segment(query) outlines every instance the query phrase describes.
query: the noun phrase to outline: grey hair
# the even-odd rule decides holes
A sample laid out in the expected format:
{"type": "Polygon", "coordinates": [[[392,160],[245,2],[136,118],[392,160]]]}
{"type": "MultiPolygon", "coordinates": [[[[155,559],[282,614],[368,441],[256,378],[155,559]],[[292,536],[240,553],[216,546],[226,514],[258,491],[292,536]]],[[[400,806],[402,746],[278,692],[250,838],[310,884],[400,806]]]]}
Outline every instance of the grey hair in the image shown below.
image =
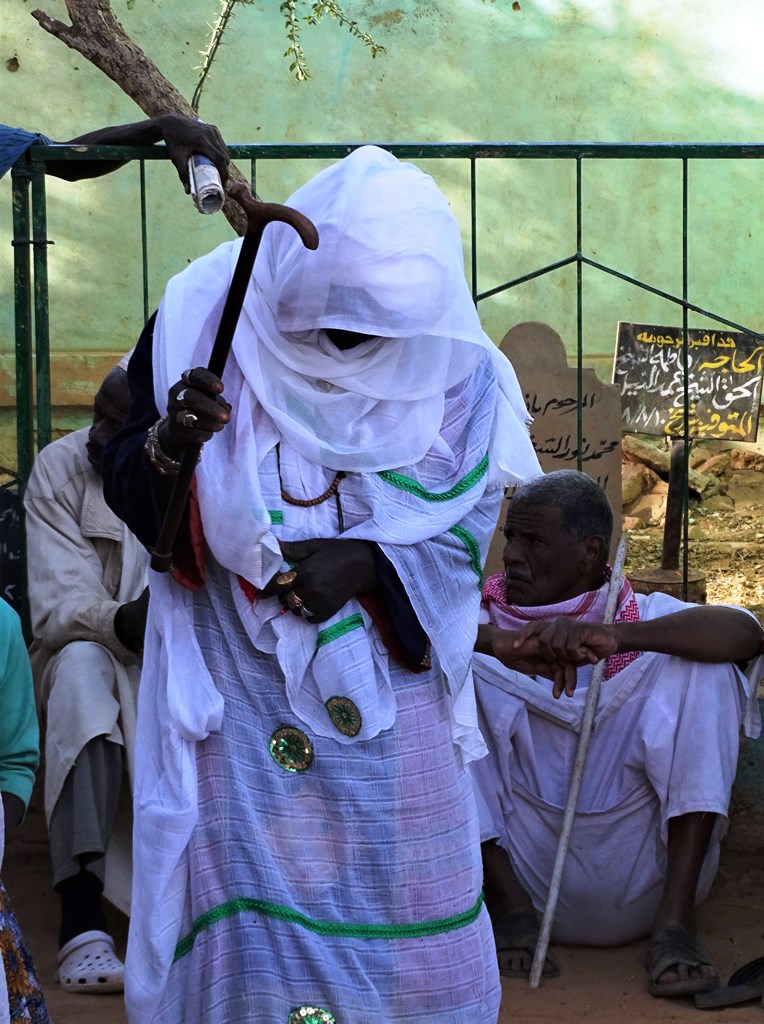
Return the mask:
{"type": "Polygon", "coordinates": [[[607,550],[610,546],[613,529],[613,514],[610,502],[605,492],[597,482],[585,473],[574,470],[558,470],[539,477],[519,487],[510,498],[510,509],[514,510],[520,505],[533,507],[542,506],[555,506],[561,508],[563,528],[570,539],[577,542],[591,536],[599,536],[604,540],[607,550]]]}

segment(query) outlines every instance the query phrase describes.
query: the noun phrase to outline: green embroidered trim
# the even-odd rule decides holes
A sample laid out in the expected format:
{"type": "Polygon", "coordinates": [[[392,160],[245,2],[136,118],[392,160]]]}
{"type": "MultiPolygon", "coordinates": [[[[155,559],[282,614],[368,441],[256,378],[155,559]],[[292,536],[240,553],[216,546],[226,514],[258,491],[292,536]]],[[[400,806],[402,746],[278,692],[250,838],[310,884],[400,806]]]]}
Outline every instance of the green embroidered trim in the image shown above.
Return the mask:
{"type": "Polygon", "coordinates": [[[272,525],[283,525],[283,511],[279,510],[269,510],[268,513],[272,525]]]}
{"type": "Polygon", "coordinates": [[[339,638],[351,631],[357,628],[362,628],[364,624],[362,615],[359,613],[355,613],[326,629],[319,631],[316,638],[316,649],[339,638]]]}
{"type": "Polygon", "coordinates": [[[448,501],[464,493],[475,485],[487,473],[488,463],[488,453],[479,461],[479,463],[448,491],[439,493],[427,491],[421,484],[409,477],[389,471],[381,471],[377,474],[386,482],[399,489],[405,490],[426,501],[437,502],[448,501]]]}
{"type": "Polygon", "coordinates": [[[470,532],[460,525],[456,525],[447,531],[455,536],[464,544],[468,551],[470,558],[471,566],[477,577],[479,587],[482,588],[483,582],[483,575],[479,545],[476,539],[470,532]]]}
{"type": "Polygon", "coordinates": [[[449,917],[421,923],[404,925],[380,924],[351,924],[321,921],[310,918],[288,907],[253,898],[241,897],[229,901],[211,909],[196,919],[189,934],[178,943],[174,956],[175,962],[190,952],[199,934],[225,918],[241,912],[257,912],[276,919],[293,923],[317,934],[351,938],[374,939],[402,939],[422,937],[449,932],[467,926],[476,920],[482,908],[484,896],[481,890],[474,906],[465,912],[449,917]]]}

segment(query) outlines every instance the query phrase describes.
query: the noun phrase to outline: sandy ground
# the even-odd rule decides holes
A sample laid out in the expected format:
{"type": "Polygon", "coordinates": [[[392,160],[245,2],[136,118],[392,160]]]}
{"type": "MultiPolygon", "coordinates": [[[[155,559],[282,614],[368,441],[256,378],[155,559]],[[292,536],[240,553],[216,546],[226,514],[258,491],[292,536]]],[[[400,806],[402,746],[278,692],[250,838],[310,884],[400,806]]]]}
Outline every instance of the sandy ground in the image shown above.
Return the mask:
{"type": "MultiPolygon", "coordinates": [[[[700,1024],[764,1024],[764,1009],[753,1003],[720,1011],[699,1011],[690,1000],[655,1000],[647,994],[643,961],[646,945],[645,941],[614,949],[554,947],[561,967],[561,976],[532,991],[524,981],[504,980],[500,1024],[574,1024],[655,1024],[696,1021],[700,1024]]],[[[26,822],[8,844],[3,875],[37,965],[54,1024],[127,1024],[121,995],[81,996],[60,992],[53,979],[58,921],[56,900],[52,892],[44,827],[40,811],[33,807],[26,822]]],[[[764,954],[764,859],[759,856],[761,849],[734,849],[751,837],[738,829],[737,841],[727,845],[716,886],[700,912],[701,934],[723,978],[748,960],[764,954]]],[[[127,920],[114,911],[111,919],[119,950],[125,951],[127,920]]],[[[735,838],[734,822],[729,839],[735,838]]],[[[342,1020],[339,1024],[362,1024],[342,1020]]]]}

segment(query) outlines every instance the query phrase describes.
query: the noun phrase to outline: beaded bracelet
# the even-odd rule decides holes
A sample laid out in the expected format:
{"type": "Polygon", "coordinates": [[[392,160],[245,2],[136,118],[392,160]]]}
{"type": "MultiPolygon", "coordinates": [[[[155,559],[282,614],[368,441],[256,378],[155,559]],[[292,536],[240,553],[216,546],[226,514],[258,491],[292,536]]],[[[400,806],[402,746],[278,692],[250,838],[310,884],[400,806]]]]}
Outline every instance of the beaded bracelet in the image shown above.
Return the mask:
{"type": "Polygon", "coordinates": [[[167,420],[166,416],[161,418],[149,428],[144,448],[152,465],[162,476],[174,476],[178,475],[181,465],[180,461],[169,457],[162,449],[158,437],[158,430],[167,420]]]}

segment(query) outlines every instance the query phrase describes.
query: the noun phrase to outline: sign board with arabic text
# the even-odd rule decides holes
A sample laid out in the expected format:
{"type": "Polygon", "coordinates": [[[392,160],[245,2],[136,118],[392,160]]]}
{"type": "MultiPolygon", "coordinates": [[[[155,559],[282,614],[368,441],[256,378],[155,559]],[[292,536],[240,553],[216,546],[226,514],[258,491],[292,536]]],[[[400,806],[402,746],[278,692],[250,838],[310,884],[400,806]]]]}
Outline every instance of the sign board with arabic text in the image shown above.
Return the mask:
{"type": "MultiPolygon", "coordinates": [[[[687,330],[687,383],[690,437],[755,442],[757,434],[764,353],[764,341],[745,333],[731,330],[687,330]]],[[[625,430],[654,435],[684,436],[685,371],[682,328],[619,322],[618,327],[613,380],[621,392],[622,422],[625,430]]]]}

